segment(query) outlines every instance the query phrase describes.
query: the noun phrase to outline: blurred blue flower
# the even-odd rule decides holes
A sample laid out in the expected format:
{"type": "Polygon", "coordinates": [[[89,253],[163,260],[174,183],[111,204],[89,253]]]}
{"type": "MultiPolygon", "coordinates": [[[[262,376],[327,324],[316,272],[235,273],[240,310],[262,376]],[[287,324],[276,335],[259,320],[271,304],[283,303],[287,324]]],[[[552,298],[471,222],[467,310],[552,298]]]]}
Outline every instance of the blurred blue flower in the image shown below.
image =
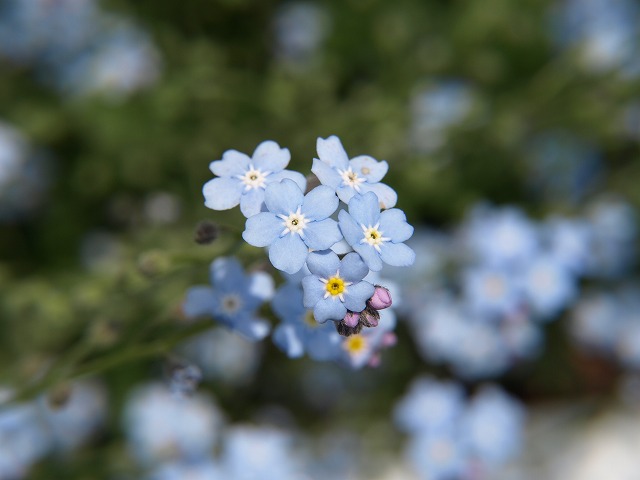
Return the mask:
{"type": "Polygon", "coordinates": [[[397,340],[394,330],[396,325],[396,315],[392,310],[387,309],[379,311],[380,318],[378,325],[374,328],[364,328],[357,334],[353,334],[347,337],[342,337],[341,346],[342,354],[339,359],[340,363],[344,364],[353,369],[360,369],[367,366],[375,368],[381,364],[381,354],[382,350],[394,346],[397,340]]]}
{"type": "Polygon", "coordinates": [[[464,298],[471,311],[480,317],[495,320],[514,313],[521,307],[522,299],[522,291],[517,282],[515,282],[513,272],[503,268],[482,265],[465,269],[461,272],[462,278],[462,285],[464,298]]]}
{"type": "Polygon", "coordinates": [[[307,353],[313,360],[324,361],[336,359],[340,352],[341,337],[331,323],[319,324],[313,316],[313,311],[303,307],[303,293],[300,285],[288,282],[277,290],[272,302],[273,310],[282,322],[275,329],[273,335],[274,343],[291,358],[298,358],[307,353]]]}
{"type": "Polygon", "coordinates": [[[329,23],[328,12],[322,5],[305,1],[294,2],[282,4],[278,9],[274,18],[275,48],[275,55],[283,61],[299,66],[307,66],[318,51],[328,32],[329,23]]]}
{"type": "Polygon", "coordinates": [[[525,269],[520,278],[522,288],[528,303],[541,320],[553,320],[558,312],[569,304],[575,297],[577,293],[576,278],[572,275],[550,255],[541,255],[534,258],[525,269]]]}
{"type": "Polygon", "coordinates": [[[353,312],[359,312],[364,310],[367,300],[373,295],[374,286],[362,279],[368,274],[369,270],[358,254],[353,252],[346,255],[341,261],[333,251],[312,252],[308,258],[307,265],[312,274],[303,279],[304,299],[304,307],[313,308],[315,319],[322,324],[328,320],[341,321],[349,310],[353,312]]]}
{"type": "Polygon", "coordinates": [[[455,431],[426,431],[411,437],[406,448],[406,458],[420,478],[431,480],[447,480],[467,478],[468,461],[464,443],[455,431]]]}
{"type": "Polygon", "coordinates": [[[278,183],[269,184],[264,193],[264,199],[268,211],[259,213],[247,219],[243,237],[249,244],[259,247],[269,246],[269,257],[272,264],[277,268],[290,274],[298,272],[304,265],[310,250],[326,250],[342,238],[337,222],[330,217],[338,207],[339,201],[332,189],[322,185],[315,188],[305,196],[303,192],[295,182],[286,179],[278,183]]]}
{"type": "Polygon", "coordinates": [[[415,254],[411,248],[402,243],[410,238],[413,233],[413,227],[407,223],[405,213],[398,209],[385,210],[381,214],[378,198],[372,191],[362,195],[354,195],[349,202],[348,206],[349,210],[340,210],[339,215],[339,223],[342,234],[351,247],[357,252],[372,271],[380,271],[384,263],[394,266],[410,266],[415,260],[415,254]]]}
{"type": "Polygon", "coordinates": [[[183,307],[184,314],[189,318],[205,315],[211,316],[217,321],[251,340],[260,340],[268,334],[270,328],[268,321],[256,316],[256,310],[273,296],[274,290],[273,280],[266,272],[256,272],[246,276],[238,260],[232,257],[219,257],[211,263],[210,274],[212,287],[206,286],[198,286],[190,288],[187,292],[183,307]]]}
{"type": "Polygon", "coordinates": [[[397,195],[395,191],[385,184],[379,183],[388,171],[388,163],[384,161],[378,161],[371,157],[364,155],[356,157],[350,160],[338,137],[331,136],[326,139],[318,138],[317,143],[317,152],[320,159],[314,159],[312,171],[318,178],[322,184],[330,187],[335,191],[342,202],[348,203],[354,195],[372,192],[376,194],[382,209],[386,209],[394,207],[397,201],[397,195]]]}
{"type": "Polygon", "coordinates": [[[213,161],[208,168],[218,177],[207,182],[203,188],[203,193],[206,207],[216,210],[225,210],[230,209],[240,204],[240,208],[245,217],[251,217],[261,211],[265,200],[265,189],[268,184],[287,179],[293,180],[303,192],[306,188],[306,179],[302,174],[285,169],[290,160],[290,154],[288,149],[279,147],[278,143],[271,141],[265,141],[258,145],[251,157],[235,150],[228,150],[224,152],[222,160],[213,161]]]}
{"type": "Polygon", "coordinates": [[[217,440],[222,421],[221,415],[214,403],[209,398],[199,394],[189,397],[174,395],[167,387],[152,384],[139,388],[131,394],[125,407],[124,426],[127,433],[131,450],[137,460],[144,464],[153,464],[158,462],[178,460],[195,461],[208,458],[217,440]]]}
{"type": "Polygon", "coordinates": [[[591,226],[587,221],[580,219],[572,219],[553,216],[543,224],[543,234],[549,255],[557,262],[576,276],[584,275],[590,266],[590,260],[594,239],[594,233],[591,226]]]}
{"type": "Polygon", "coordinates": [[[165,464],[155,469],[147,478],[147,480],[232,480],[224,475],[220,467],[212,460],[206,459],[195,462],[177,462],[165,464]]]}

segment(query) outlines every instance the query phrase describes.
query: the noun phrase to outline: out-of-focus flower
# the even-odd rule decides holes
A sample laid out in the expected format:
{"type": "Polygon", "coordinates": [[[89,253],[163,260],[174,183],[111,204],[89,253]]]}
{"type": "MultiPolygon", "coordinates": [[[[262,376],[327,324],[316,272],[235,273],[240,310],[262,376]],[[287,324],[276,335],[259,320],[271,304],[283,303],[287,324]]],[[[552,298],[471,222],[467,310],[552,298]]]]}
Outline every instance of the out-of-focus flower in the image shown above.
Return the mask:
{"type": "Polygon", "coordinates": [[[209,459],[195,462],[176,462],[163,465],[154,470],[147,478],[147,480],[230,480],[229,477],[225,476],[220,467],[216,462],[209,459]]]}
{"type": "Polygon", "coordinates": [[[338,137],[332,135],[326,139],[318,138],[317,143],[317,151],[319,159],[314,159],[312,171],[318,178],[322,184],[331,187],[337,194],[341,201],[348,203],[355,194],[375,193],[379,201],[380,208],[385,209],[393,208],[397,201],[397,195],[395,191],[385,184],[379,183],[388,171],[388,163],[384,161],[378,161],[371,157],[364,155],[356,157],[350,160],[338,137]]]}
{"type": "Polygon", "coordinates": [[[378,198],[374,193],[370,192],[363,195],[354,195],[349,202],[349,211],[341,210],[339,214],[340,229],[345,239],[360,256],[372,271],[380,271],[384,263],[394,266],[410,266],[415,260],[415,253],[407,246],[403,242],[409,239],[413,233],[413,227],[407,223],[405,213],[398,209],[385,210],[381,214],[378,198]]]}
{"type": "Polygon", "coordinates": [[[268,211],[259,213],[247,219],[243,238],[251,245],[261,247],[269,246],[269,260],[277,268],[291,274],[298,272],[306,262],[310,250],[326,250],[342,238],[337,222],[330,217],[338,207],[339,201],[332,189],[325,186],[318,186],[305,196],[297,184],[290,180],[286,179],[278,183],[272,183],[265,189],[264,198],[268,211]]]}
{"type": "Polygon", "coordinates": [[[464,478],[468,467],[467,454],[464,444],[455,431],[426,431],[413,436],[406,447],[406,457],[416,473],[422,478],[437,480],[447,480],[455,478],[464,478]]]}
{"type": "Polygon", "coordinates": [[[303,279],[304,297],[304,306],[313,309],[315,319],[322,324],[328,320],[341,321],[349,310],[360,313],[366,307],[366,301],[373,295],[375,287],[363,279],[369,270],[357,253],[349,253],[341,261],[333,251],[312,252],[308,258],[307,265],[312,274],[303,279]]]}
{"type": "Polygon", "coordinates": [[[514,313],[521,305],[522,298],[520,286],[514,281],[512,271],[500,267],[480,266],[464,270],[462,274],[462,285],[464,298],[472,312],[481,317],[495,320],[514,313]]]}
{"type": "Polygon", "coordinates": [[[246,217],[250,217],[260,212],[263,206],[265,198],[265,189],[268,184],[287,179],[294,181],[303,192],[306,188],[306,179],[302,174],[285,169],[290,160],[290,154],[288,149],[280,147],[276,142],[266,141],[259,144],[251,157],[235,150],[226,150],[221,160],[211,162],[209,167],[213,174],[218,177],[207,182],[202,189],[206,206],[214,210],[227,210],[239,205],[242,212],[246,217]]]}
{"type": "Polygon", "coordinates": [[[396,317],[394,311],[386,309],[379,312],[379,324],[374,328],[366,328],[357,333],[342,339],[340,362],[354,369],[359,369],[365,367],[377,367],[381,361],[381,353],[383,350],[393,346],[396,342],[396,337],[394,331],[396,324],[396,317]]]}
{"type": "Polygon", "coordinates": [[[278,10],[274,19],[275,49],[275,56],[285,62],[301,66],[308,65],[317,52],[328,33],[329,23],[328,12],[319,4],[303,1],[283,4],[278,10]]]}
{"type": "Polygon", "coordinates": [[[274,290],[273,279],[266,272],[255,272],[247,276],[236,258],[229,257],[219,257],[211,263],[210,275],[212,287],[204,286],[191,287],[187,292],[183,308],[185,315],[190,318],[204,315],[211,316],[217,321],[251,340],[260,340],[268,334],[270,328],[267,321],[256,316],[256,310],[273,296],[274,290]]]}
{"type": "Polygon", "coordinates": [[[541,319],[549,320],[554,318],[557,313],[571,302],[577,293],[576,279],[561,265],[552,256],[542,255],[535,258],[526,268],[522,277],[521,285],[528,303],[541,319]]]}

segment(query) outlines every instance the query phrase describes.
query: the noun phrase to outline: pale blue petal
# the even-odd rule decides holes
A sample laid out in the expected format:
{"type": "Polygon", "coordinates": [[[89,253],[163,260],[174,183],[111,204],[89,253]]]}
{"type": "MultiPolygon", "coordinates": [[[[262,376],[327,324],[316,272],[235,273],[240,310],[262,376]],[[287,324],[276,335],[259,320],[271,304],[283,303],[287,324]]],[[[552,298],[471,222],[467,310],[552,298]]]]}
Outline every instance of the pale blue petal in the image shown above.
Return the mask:
{"type": "Polygon", "coordinates": [[[298,358],[304,355],[304,344],[299,329],[295,328],[294,325],[280,324],[275,330],[272,336],[274,343],[290,358],[298,358]]]}
{"type": "Polygon", "coordinates": [[[249,277],[249,294],[263,302],[270,300],[273,296],[275,292],[275,286],[273,278],[268,273],[259,271],[252,273],[249,277]]]}
{"type": "Polygon", "coordinates": [[[275,141],[265,141],[260,144],[254,152],[252,158],[254,167],[261,169],[262,171],[279,172],[283,170],[288,164],[290,160],[290,151],[286,148],[281,148],[275,141]]]}
{"type": "Polygon", "coordinates": [[[346,255],[342,260],[340,264],[340,276],[349,282],[357,282],[361,280],[369,273],[369,269],[358,253],[353,252],[346,255]]]}
{"type": "Polygon", "coordinates": [[[339,226],[342,233],[346,241],[351,245],[358,245],[364,237],[363,230],[356,222],[348,212],[342,209],[339,213],[339,226]]]}
{"type": "Polygon", "coordinates": [[[288,215],[295,211],[302,203],[304,196],[302,191],[293,180],[285,179],[280,182],[269,184],[265,191],[265,202],[268,210],[276,214],[288,215]]]}
{"type": "Polygon", "coordinates": [[[383,236],[390,238],[393,243],[400,243],[406,241],[413,235],[414,228],[406,222],[406,217],[403,211],[396,208],[384,211],[380,214],[380,229],[383,233],[383,236]]]}
{"type": "Polygon", "coordinates": [[[324,251],[317,251],[310,253],[307,261],[307,265],[311,273],[320,277],[326,279],[335,274],[340,267],[340,261],[337,255],[333,252],[329,250],[324,251]]]}
{"type": "Polygon", "coordinates": [[[323,250],[328,249],[342,238],[342,235],[335,220],[329,218],[315,222],[310,222],[304,230],[304,240],[308,247],[313,250],[323,250]]]}
{"type": "Polygon", "coordinates": [[[338,242],[334,244],[331,248],[332,251],[339,255],[343,255],[345,254],[353,251],[352,247],[346,242],[347,241],[343,239],[338,242]]]}
{"type": "Polygon", "coordinates": [[[262,188],[252,189],[243,193],[240,199],[240,209],[244,216],[248,218],[257,214],[263,209],[264,203],[265,194],[262,188]]]}
{"type": "Polygon", "coordinates": [[[246,277],[243,268],[236,258],[232,257],[219,257],[211,263],[210,270],[210,276],[211,282],[215,289],[220,291],[227,292],[236,290],[240,287],[244,287],[246,284],[246,277]]]}
{"type": "Polygon", "coordinates": [[[186,317],[191,318],[203,315],[211,316],[216,304],[216,298],[213,289],[208,286],[196,286],[189,289],[186,294],[185,300],[182,307],[184,313],[186,317]]]}
{"type": "Polygon", "coordinates": [[[308,248],[299,235],[289,234],[276,240],[269,248],[269,258],[274,267],[285,272],[292,274],[297,272],[303,267],[309,253],[308,248]]]}
{"type": "Polygon", "coordinates": [[[415,253],[411,248],[402,243],[395,244],[395,243],[386,242],[381,245],[381,257],[384,262],[392,266],[409,266],[413,264],[415,260],[415,253]]]}
{"type": "Polygon", "coordinates": [[[313,172],[323,185],[325,185],[335,190],[340,186],[342,182],[342,178],[335,169],[323,162],[317,159],[314,159],[311,171],[313,172]]]}
{"type": "Polygon", "coordinates": [[[320,160],[325,163],[333,167],[344,169],[348,168],[349,164],[349,159],[344,148],[341,143],[338,137],[333,135],[326,139],[318,138],[317,141],[317,152],[320,160]]]}
{"type": "Polygon", "coordinates": [[[252,246],[261,247],[265,247],[271,245],[280,235],[284,228],[284,221],[271,212],[262,212],[247,219],[244,232],[242,234],[243,239],[252,246]]]}
{"type": "Polygon", "coordinates": [[[234,207],[239,204],[243,188],[241,183],[238,179],[228,178],[223,178],[219,177],[206,182],[203,188],[203,194],[205,198],[205,206],[215,210],[226,210],[234,207]]]}
{"type": "Polygon", "coordinates": [[[336,188],[336,193],[341,201],[346,204],[350,203],[349,202],[357,193],[353,187],[339,184],[341,185],[336,188]]]}
{"type": "Polygon", "coordinates": [[[366,306],[366,301],[372,297],[375,289],[373,285],[365,281],[361,281],[348,287],[344,295],[345,300],[344,304],[346,308],[354,312],[361,312],[366,306]]]}
{"type": "MultiPolygon", "coordinates": [[[[337,359],[342,352],[341,347],[342,338],[335,330],[330,332],[319,332],[307,340],[307,352],[310,358],[317,361],[328,361],[337,359]]],[[[333,328],[332,326],[328,326],[328,328],[333,328]]]]}
{"type": "Polygon", "coordinates": [[[328,297],[319,301],[314,308],[314,316],[319,323],[324,323],[329,320],[337,321],[341,321],[347,313],[347,309],[337,297],[328,297]]]}
{"type": "Polygon", "coordinates": [[[382,269],[383,265],[380,255],[375,249],[374,247],[366,243],[354,245],[354,249],[361,257],[369,269],[372,271],[378,272],[382,269]]]}
{"type": "Polygon", "coordinates": [[[299,319],[307,309],[303,305],[303,295],[302,290],[299,284],[286,283],[280,287],[273,298],[271,304],[274,312],[282,322],[289,323],[298,323],[299,319]]]}
{"type": "Polygon", "coordinates": [[[396,205],[397,201],[397,193],[390,187],[385,184],[377,183],[372,185],[364,182],[361,186],[361,190],[364,192],[372,192],[376,194],[378,198],[379,202],[379,208],[384,209],[388,209],[392,208],[396,205]]]}
{"type": "Polygon", "coordinates": [[[307,180],[305,176],[298,172],[290,170],[284,170],[267,176],[266,181],[267,185],[271,183],[276,183],[281,181],[287,179],[294,181],[299,187],[302,192],[306,191],[307,180]]]}
{"type": "Polygon", "coordinates": [[[378,161],[372,157],[366,155],[362,155],[351,159],[350,164],[354,172],[359,176],[365,177],[367,182],[371,184],[381,181],[388,171],[388,163],[385,161],[378,161]]]}
{"type": "Polygon", "coordinates": [[[305,308],[313,308],[321,298],[322,299],[326,291],[325,285],[314,275],[309,275],[302,280],[303,292],[303,304],[305,308]]]}
{"type": "Polygon", "coordinates": [[[306,217],[312,220],[322,220],[327,218],[335,212],[339,204],[339,200],[332,188],[324,185],[320,185],[309,192],[304,198],[301,211],[306,217]]]}
{"type": "Polygon", "coordinates": [[[264,339],[269,333],[270,329],[270,324],[264,319],[247,315],[245,315],[238,317],[234,317],[233,322],[232,329],[251,341],[256,341],[264,339]]]}
{"type": "Polygon", "coordinates": [[[222,177],[229,177],[244,174],[248,168],[250,163],[250,159],[246,154],[233,150],[229,150],[224,152],[222,160],[214,161],[210,163],[209,168],[216,175],[222,177]]]}
{"type": "Polygon", "coordinates": [[[380,210],[377,196],[373,192],[369,192],[363,195],[355,195],[350,201],[348,205],[350,215],[358,224],[362,224],[366,227],[372,227],[377,224],[380,218],[380,210]]]}

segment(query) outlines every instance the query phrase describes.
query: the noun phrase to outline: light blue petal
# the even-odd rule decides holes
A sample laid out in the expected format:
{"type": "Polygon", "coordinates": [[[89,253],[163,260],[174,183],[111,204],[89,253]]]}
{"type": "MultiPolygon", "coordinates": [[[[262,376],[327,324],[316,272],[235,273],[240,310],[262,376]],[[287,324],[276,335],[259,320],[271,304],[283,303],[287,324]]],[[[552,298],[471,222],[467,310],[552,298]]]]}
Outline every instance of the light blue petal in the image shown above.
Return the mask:
{"type": "Polygon", "coordinates": [[[341,201],[346,204],[350,203],[349,202],[357,193],[354,188],[350,186],[342,185],[342,180],[340,184],[336,189],[336,193],[341,201]]]}
{"type": "Polygon", "coordinates": [[[275,183],[279,182],[285,179],[293,180],[299,187],[302,192],[306,191],[307,180],[305,176],[298,172],[290,170],[284,170],[267,176],[266,180],[266,184],[275,183]]]}
{"type": "Polygon", "coordinates": [[[248,218],[257,214],[263,209],[264,203],[265,194],[262,188],[252,189],[243,193],[240,199],[240,209],[244,216],[248,218]]]}
{"type": "MultiPolygon", "coordinates": [[[[317,361],[328,361],[337,359],[342,351],[340,347],[342,342],[342,337],[335,331],[334,326],[326,326],[334,331],[323,331],[313,335],[307,341],[306,347],[309,357],[317,361]]],[[[318,327],[319,329],[323,327],[318,327]]]]}
{"type": "Polygon", "coordinates": [[[275,330],[272,336],[274,343],[290,358],[298,358],[304,355],[304,345],[299,331],[292,325],[280,324],[275,330]]]}
{"type": "Polygon", "coordinates": [[[364,182],[361,186],[361,190],[364,192],[372,192],[376,194],[378,198],[379,202],[379,208],[384,209],[388,209],[392,208],[396,205],[397,201],[397,193],[390,187],[385,184],[377,183],[372,185],[364,182]]]}
{"type": "Polygon", "coordinates": [[[320,160],[332,167],[343,169],[349,168],[349,159],[344,148],[341,143],[338,137],[333,135],[326,139],[318,138],[317,141],[317,152],[320,160]]]}
{"type": "Polygon", "coordinates": [[[339,200],[332,188],[324,185],[320,185],[309,192],[304,198],[301,211],[306,217],[312,220],[322,220],[327,218],[335,212],[339,204],[339,200]]]}
{"type": "Polygon", "coordinates": [[[250,163],[250,159],[246,154],[233,150],[229,150],[224,152],[222,160],[214,161],[210,163],[209,168],[216,175],[222,177],[229,177],[244,174],[250,163]]]}
{"type": "Polygon", "coordinates": [[[335,190],[340,186],[342,182],[342,178],[335,169],[323,162],[317,159],[314,159],[311,171],[313,172],[323,185],[325,185],[335,190]]]}
{"type": "Polygon", "coordinates": [[[303,305],[303,293],[299,284],[285,283],[276,293],[271,303],[273,311],[283,323],[298,323],[299,319],[307,309],[303,305]]]}
{"type": "Polygon", "coordinates": [[[383,265],[380,255],[373,246],[366,244],[358,244],[353,247],[355,251],[360,255],[362,259],[370,270],[377,272],[382,269],[383,265]]]}
{"type": "Polygon", "coordinates": [[[343,255],[347,253],[349,253],[353,251],[352,247],[346,242],[347,241],[343,239],[338,242],[334,244],[331,248],[332,251],[339,255],[343,255]]]}
{"type": "Polygon", "coordinates": [[[349,245],[359,245],[364,236],[362,228],[359,226],[349,213],[345,210],[341,210],[339,213],[339,227],[345,239],[349,245]]]}
{"type": "Polygon", "coordinates": [[[326,291],[324,284],[320,281],[318,277],[314,275],[309,275],[302,280],[303,292],[303,304],[305,308],[314,308],[318,301],[322,299],[326,291]]]}
{"type": "Polygon", "coordinates": [[[354,312],[361,312],[366,306],[366,301],[371,298],[374,292],[375,288],[373,285],[365,281],[361,281],[348,287],[344,295],[345,300],[344,304],[346,308],[354,312]]]}
{"type": "Polygon", "coordinates": [[[210,270],[210,276],[211,282],[215,289],[220,291],[227,292],[236,290],[242,288],[246,285],[246,277],[243,268],[237,259],[233,257],[219,257],[211,263],[210,270]]]}
{"type": "Polygon", "coordinates": [[[235,317],[232,325],[232,329],[251,341],[256,341],[264,339],[270,333],[270,324],[264,319],[247,315],[242,315],[244,316],[235,317]]]}
{"type": "Polygon", "coordinates": [[[340,267],[340,261],[337,255],[333,252],[329,250],[324,251],[317,251],[310,253],[307,261],[307,265],[311,273],[320,277],[326,279],[335,274],[340,267]]]}
{"type": "Polygon", "coordinates": [[[288,215],[295,211],[302,203],[304,196],[302,191],[293,180],[285,179],[277,183],[272,183],[267,186],[265,192],[265,202],[268,210],[276,214],[288,215]]]}
{"type": "Polygon", "coordinates": [[[304,240],[308,247],[313,250],[323,250],[328,249],[342,238],[342,235],[335,220],[329,218],[315,222],[310,222],[304,230],[304,240]]]}
{"type": "Polygon", "coordinates": [[[357,282],[361,280],[369,273],[369,269],[358,253],[353,252],[345,255],[340,264],[340,276],[350,282],[357,282]]]}
{"type": "Polygon", "coordinates": [[[238,179],[218,177],[206,182],[203,188],[203,194],[205,198],[205,206],[215,210],[226,210],[234,207],[239,204],[243,188],[241,183],[238,179]]]}
{"type": "Polygon", "coordinates": [[[263,302],[270,300],[273,296],[275,291],[275,286],[273,278],[268,273],[259,271],[252,273],[249,277],[249,294],[263,302]]]}
{"type": "Polygon", "coordinates": [[[314,308],[314,316],[319,323],[324,323],[329,320],[337,321],[341,321],[347,313],[347,309],[337,297],[328,297],[319,301],[314,308]]]}
{"type": "Polygon", "coordinates": [[[350,215],[358,224],[362,224],[366,227],[372,227],[377,224],[380,218],[380,210],[377,196],[373,192],[369,192],[363,195],[355,195],[350,201],[348,205],[350,215]]]}
{"type": "Polygon", "coordinates": [[[286,148],[281,148],[275,141],[264,141],[257,147],[253,154],[252,159],[254,167],[261,169],[262,171],[279,172],[283,170],[288,164],[290,160],[290,151],[286,148]]]}
{"type": "Polygon", "coordinates": [[[388,163],[385,161],[378,161],[372,157],[366,155],[358,156],[350,160],[350,165],[355,174],[365,177],[367,182],[371,184],[381,181],[388,171],[388,163]]]}
{"type": "Polygon", "coordinates": [[[203,315],[211,316],[216,304],[214,292],[212,288],[208,286],[197,286],[189,289],[186,294],[185,300],[182,306],[183,312],[187,318],[191,318],[203,315]]]}
{"type": "Polygon", "coordinates": [[[242,234],[243,239],[252,246],[261,247],[265,247],[271,245],[280,235],[284,228],[284,221],[271,212],[262,212],[247,219],[244,232],[242,234]]]}
{"type": "Polygon", "coordinates": [[[390,238],[393,243],[400,243],[406,241],[411,237],[414,231],[414,228],[406,222],[406,216],[402,210],[396,208],[384,211],[380,214],[380,229],[383,233],[383,236],[390,238]]]}
{"type": "Polygon", "coordinates": [[[309,253],[308,248],[299,235],[289,234],[276,240],[269,248],[269,258],[274,267],[285,272],[292,274],[298,272],[304,265],[309,253]]]}
{"type": "Polygon", "coordinates": [[[415,252],[409,247],[402,243],[397,244],[389,242],[386,242],[381,245],[381,257],[384,262],[392,266],[409,266],[413,264],[415,260],[415,252]]]}

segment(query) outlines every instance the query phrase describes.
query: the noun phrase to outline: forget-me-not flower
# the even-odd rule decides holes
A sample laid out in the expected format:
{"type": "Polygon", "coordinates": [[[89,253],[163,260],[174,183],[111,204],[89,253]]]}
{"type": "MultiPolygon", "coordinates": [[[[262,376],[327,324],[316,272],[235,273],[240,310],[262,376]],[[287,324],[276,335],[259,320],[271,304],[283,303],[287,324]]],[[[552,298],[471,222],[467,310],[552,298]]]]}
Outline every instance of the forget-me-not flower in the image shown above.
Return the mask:
{"type": "Polygon", "coordinates": [[[225,210],[230,209],[240,204],[240,208],[245,217],[250,217],[260,212],[263,206],[265,198],[265,189],[268,184],[286,179],[292,180],[304,191],[306,187],[306,179],[301,173],[284,169],[290,161],[290,153],[288,149],[280,147],[275,141],[265,141],[258,145],[251,158],[245,154],[232,149],[223,153],[223,159],[211,162],[209,168],[218,177],[207,182],[203,188],[206,206],[214,210],[225,210]]]}
{"type": "Polygon", "coordinates": [[[259,247],[269,246],[269,259],[276,268],[291,274],[298,272],[304,265],[310,250],[326,250],[342,238],[336,221],[327,217],[334,213],[340,203],[332,190],[325,186],[318,186],[305,196],[299,186],[293,181],[286,179],[281,182],[269,185],[265,192],[265,202],[268,212],[262,212],[247,219],[243,237],[249,244],[259,247]]]}
{"type": "Polygon", "coordinates": [[[283,322],[275,328],[273,335],[274,343],[291,358],[300,358],[305,352],[314,360],[323,361],[335,359],[340,353],[340,344],[342,339],[333,326],[327,323],[321,324],[316,321],[313,315],[313,311],[304,307],[302,289],[299,284],[287,282],[277,291],[272,301],[272,306],[275,313],[283,322]]]}
{"type": "Polygon", "coordinates": [[[188,290],[183,307],[184,312],[187,317],[194,317],[204,315],[211,315],[216,320],[251,340],[261,340],[269,333],[269,325],[267,321],[256,316],[256,311],[260,305],[271,298],[274,290],[273,279],[264,272],[255,272],[248,276],[244,272],[240,264],[235,258],[227,257],[221,257],[212,262],[210,273],[212,287],[206,286],[195,286],[188,290]]]}
{"type": "Polygon", "coordinates": [[[415,257],[413,250],[402,242],[410,238],[413,233],[413,227],[407,223],[405,214],[399,209],[390,209],[381,213],[377,195],[371,191],[363,195],[354,195],[349,202],[349,212],[342,210],[339,214],[339,225],[345,239],[360,256],[372,271],[378,271],[382,269],[383,262],[393,266],[408,266],[414,263],[415,257]]]}
{"type": "Polygon", "coordinates": [[[326,139],[317,138],[317,150],[319,159],[314,159],[313,163],[312,172],[317,176],[321,183],[332,188],[344,203],[348,203],[354,195],[374,192],[379,199],[380,207],[385,209],[394,207],[397,201],[397,194],[393,189],[385,184],[379,183],[388,171],[388,165],[386,161],[378,161],[371,157],[364,155],[356,157],[350,160],[338,137],[332,136],[326,139]]]}
{"type": "Polygon", "coordinates": [[[313,308],[315,319],[322,324],[328,320],[341,321],[349,310],[353,312],[359,312],[365,309],[366,302],[373,294],[375,289],[373,285],[362,280],[367,274],[369,270],[359,255],[353,252],[346,255],[341,261],[333,251],[312,252],[308,257],[307,265],[312,274],[302,280],[304,292],[304,307],[313,308]]]}

